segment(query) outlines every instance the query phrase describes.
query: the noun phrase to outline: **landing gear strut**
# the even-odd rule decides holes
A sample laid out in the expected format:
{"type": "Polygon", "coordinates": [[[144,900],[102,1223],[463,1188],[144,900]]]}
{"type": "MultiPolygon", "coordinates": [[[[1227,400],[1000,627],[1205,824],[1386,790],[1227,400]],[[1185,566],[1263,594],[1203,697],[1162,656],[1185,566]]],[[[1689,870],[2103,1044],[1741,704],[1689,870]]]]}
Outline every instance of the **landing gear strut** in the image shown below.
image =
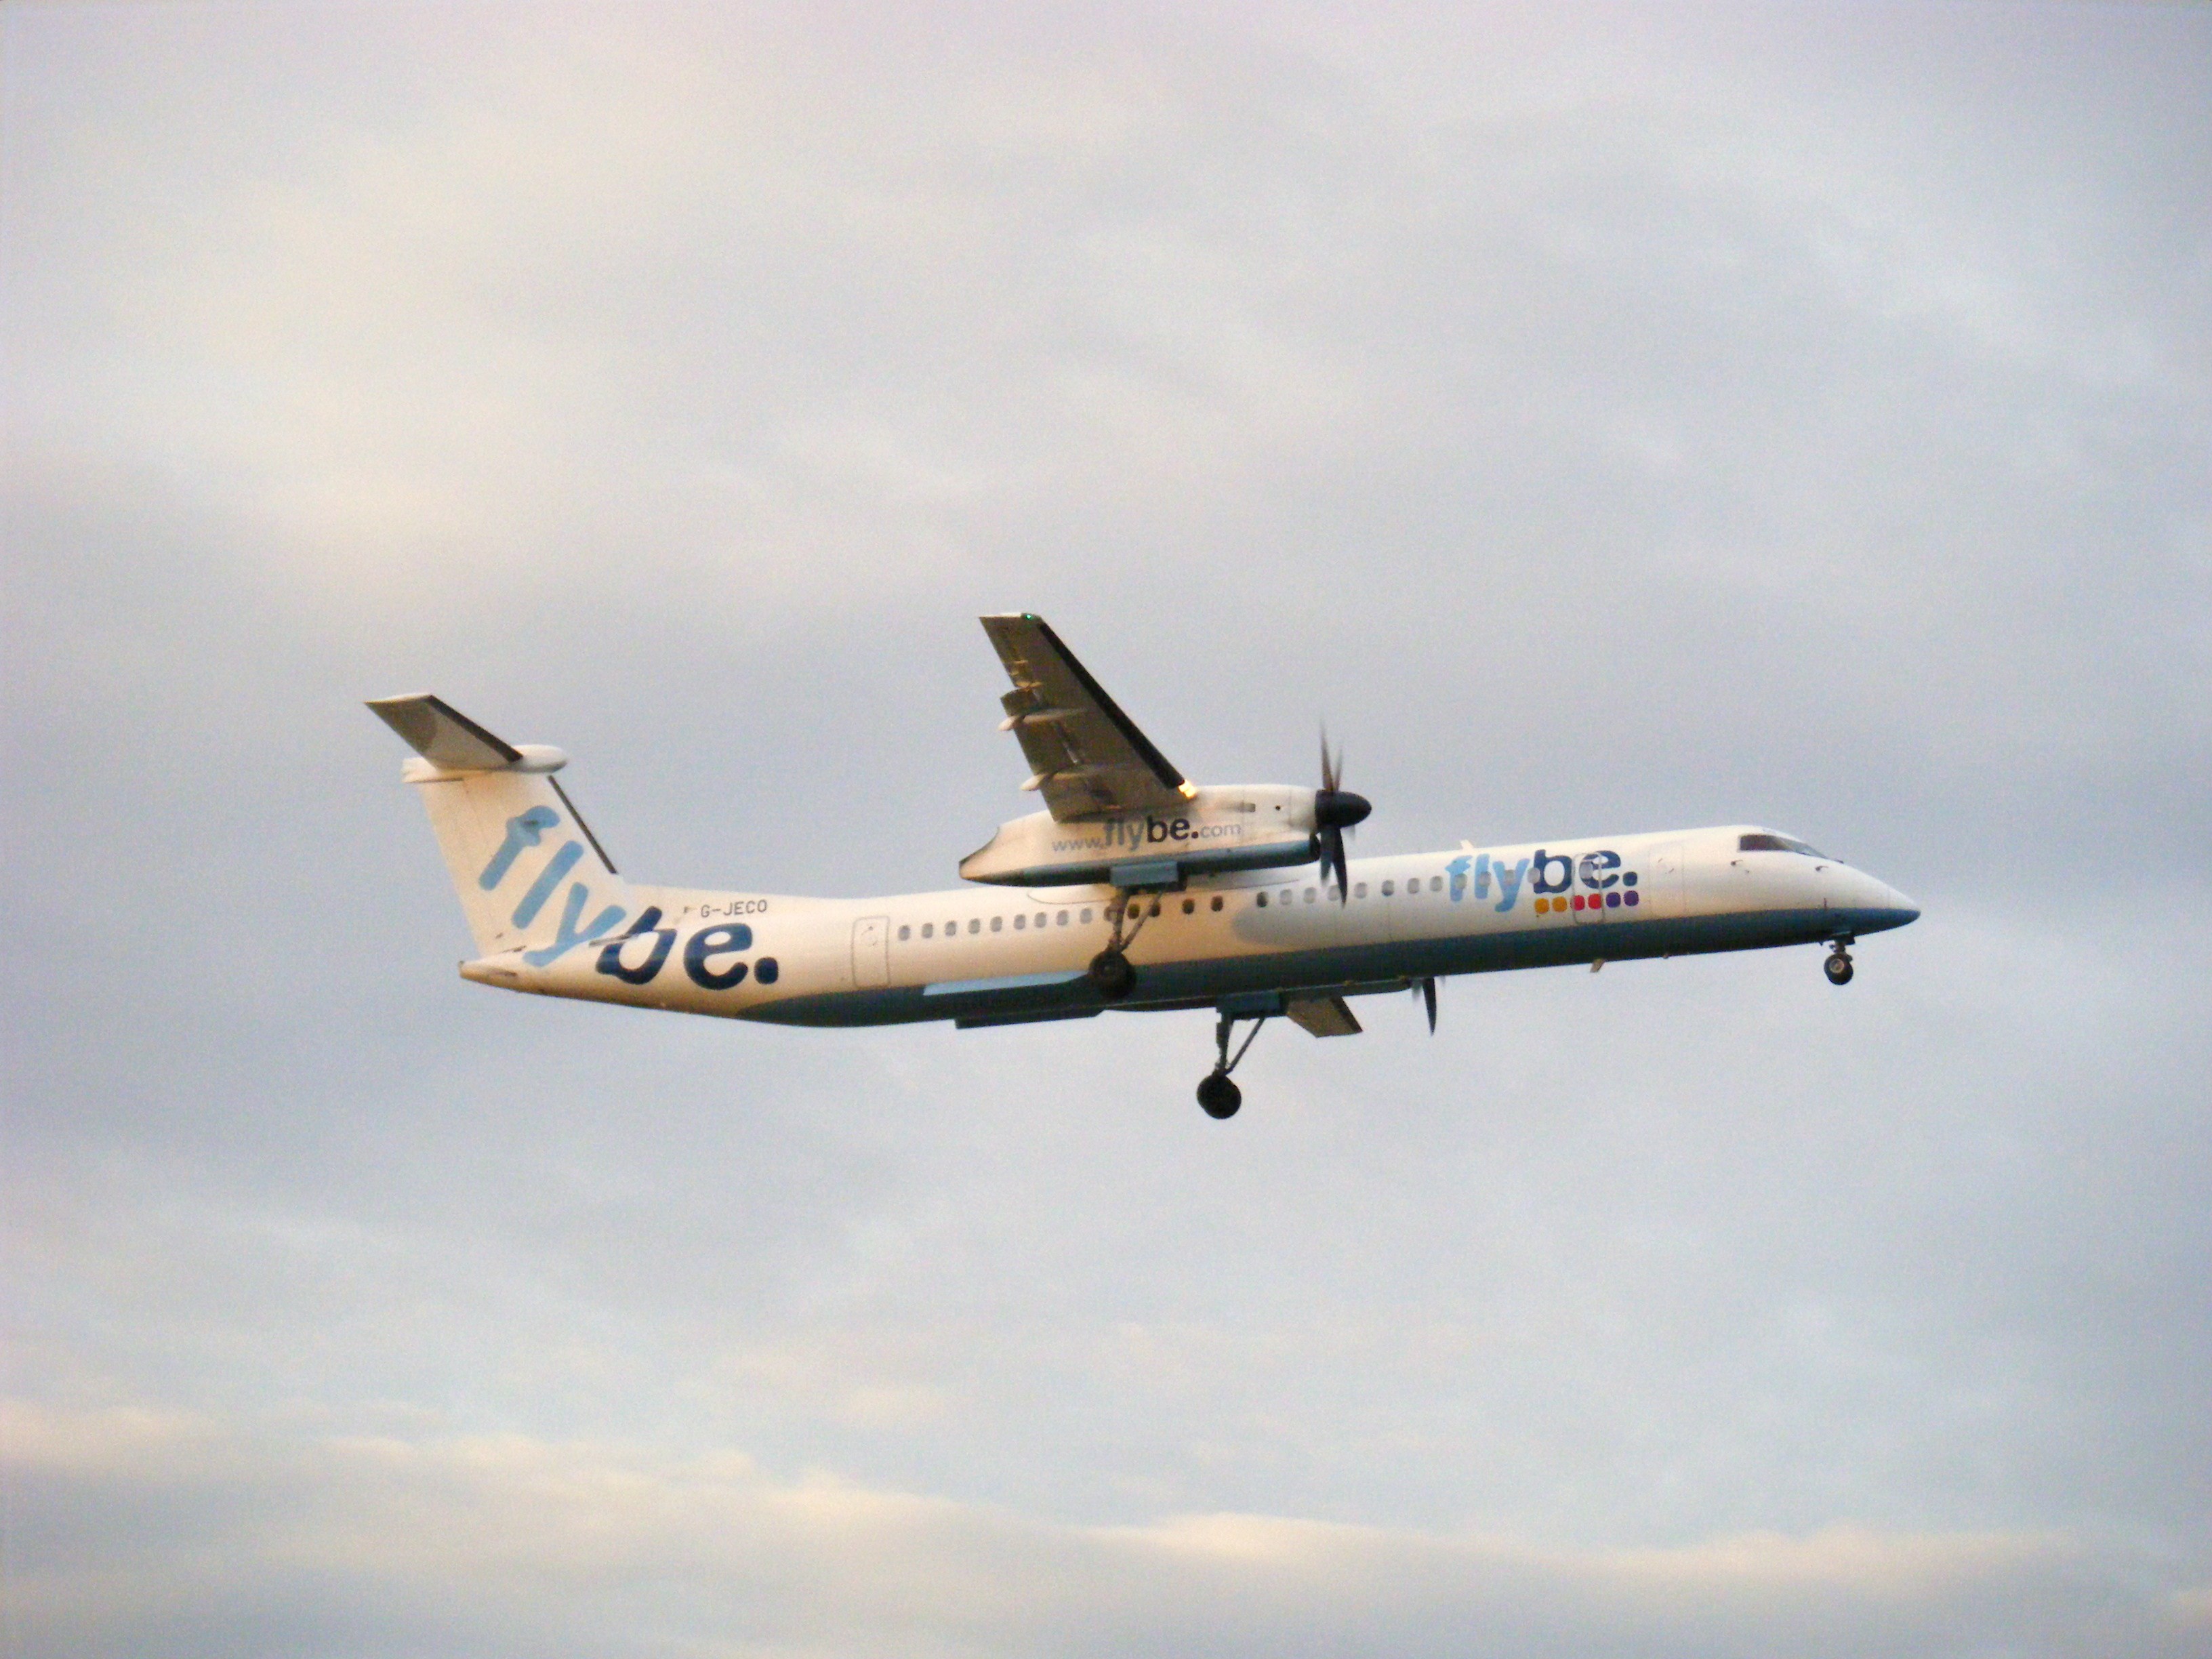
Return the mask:
{"type": "Polygon", "coordinates": [[[1252,1017],[1252,1029],[1232,1057],[1229,1052],[1229,1045],[1237,1018],[1224,1012],[1217,1023],[1217,1066],[1197,1086],[1196,1099],[1208,1115],[1218,1121],[1232,1117],[1241,1107],[1242,1093],[1230,1076],[1255,1039],[1267,1015],[1252,1017]]]}
{"type": "Polygon", "coordinates": [[[1127,996],[1133,987],[1135,975],[1125,952],[1141,929],[1147,916],[1139,898],[1122,894],[1108,908],[1113,928],[1107,945],[1093,957],[1086,970],[1091,984],[1105,999],[1116,1001],[1127,996]],[[1136,914],[1136,925],[1124,932],[1124,924],[1133,909],[1136,914]]]}
{"type": "Polygon", "coordinates": [[[1830,982],[1839,987],[1848,984],[1851,980],[1854,973],[1853,961],[1846,947],[1850,941],[1838,939],[1824,963],[1824,970],[1830,982]]]}

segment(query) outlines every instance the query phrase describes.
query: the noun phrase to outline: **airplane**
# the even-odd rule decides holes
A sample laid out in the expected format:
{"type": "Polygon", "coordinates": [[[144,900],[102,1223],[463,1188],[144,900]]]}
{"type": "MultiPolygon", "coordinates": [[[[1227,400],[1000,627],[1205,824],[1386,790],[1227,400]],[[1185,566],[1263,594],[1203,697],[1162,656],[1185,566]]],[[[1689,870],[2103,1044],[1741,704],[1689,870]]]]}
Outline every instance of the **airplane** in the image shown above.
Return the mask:
{"type": "Polygon", "coordinates": [[[1000,726],[1018,740],[1044,810],[1010,820],[957,867],[967,886],[950,890],[842,900],[645,884],[623,878],[558,781],[568,757],[551,746],[509,744],[430,694],[377,699],[367,704],[413,750],[402,776],[420,791],[477,950],[459,969],[465,980],[510,990],[794,1025],[845,1027],[950,1019],[960,1030],[1095,1017],[1103,1012],[1213,1011],[1217,1060],[1196,1091],[1206,1115],[1227,1120],[1243,1101],[1232,1075],[1268,1018],[1283,1017],[1317,1037],[1358,1034],[1351,998],[1414,991],[1436,1030],[1438,980],[1452,975],[1816,944],[1833,985],[1850,982],[1856,940],[1915,921],[1917,906],[1881,880],[1768,827],[1742,824],[1349,860],[1345,836],[1370,815],[1370,802],[1346,787],[1323,731],[1320,787],[1192,784],[1152,743],[1040,617],[1023,612],[980,619],[1011,680],[1000,726]]]}

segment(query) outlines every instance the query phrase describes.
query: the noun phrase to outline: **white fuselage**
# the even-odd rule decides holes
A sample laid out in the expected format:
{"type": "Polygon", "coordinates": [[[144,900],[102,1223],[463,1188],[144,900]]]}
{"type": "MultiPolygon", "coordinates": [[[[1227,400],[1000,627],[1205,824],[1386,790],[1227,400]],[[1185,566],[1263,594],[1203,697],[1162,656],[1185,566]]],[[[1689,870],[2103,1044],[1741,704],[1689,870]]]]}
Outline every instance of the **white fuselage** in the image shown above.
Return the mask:
{"type": "Polygon", "coordinates": [[[1196,877],[1179,889],[1132,898],[1133,989],[1109,1002],[1084,971],[1112,934],[1113,888],[981,886],[848,901],[630,885],[627,915],[605,932],[559,950],[495,953],[463,965],[469,979],[529,992],[783,1023],[842,1026],[952,1018],[965,1026],[1088,1016],[1107,1008],[1263,1007],[1269,995],[1372,993],[1455,973],[1844,940],[1907,923],[1918,914],[1910,901],[1872,876],[1810,853],[1741,850],[1748,825],[1354,860],[1345,903],[1315,865],[1196,877]]]}

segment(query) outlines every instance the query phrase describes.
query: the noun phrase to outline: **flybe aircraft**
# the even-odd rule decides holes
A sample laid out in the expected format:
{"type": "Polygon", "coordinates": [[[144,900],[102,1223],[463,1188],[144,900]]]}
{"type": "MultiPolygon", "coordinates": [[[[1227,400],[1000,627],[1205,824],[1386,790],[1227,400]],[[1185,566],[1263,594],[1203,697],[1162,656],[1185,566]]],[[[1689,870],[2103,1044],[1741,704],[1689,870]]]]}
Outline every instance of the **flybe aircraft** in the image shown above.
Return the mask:
{"type": "Polygon", "coordinates": [[[1344,787],[1323,735],[1321,787],[1192,784],[1146,738],[1040,617],[1022,613],[981,619],[1012,684],[1000,701],[1044,810],[1008,822],[958,866],[966,886],[942,891],[840,900],[646,884],[623,878],[557,780],[567,757],[550,746],[510,744],[428,694],[368,703],[415,751],[402,775],[419,789],[476,942],[464,979],[517,991],[789,1024],[844,1026],[950,1019],[961,1029],[1094,1017],[1105,1011],[1213,1010],[1217,1060],[1196,1092],[1209,1115],[1230,1118],[1242,1103],[1232,1073],[1266,1020],[1280,1015],[1317,1037],[1359,1033],[1351,998],[1413,990],[1435,1030],[1438,979],[1462,974],[1800,945],[1824,945],[1827,978],[1848,984],[1856,939],[1913,921],[1919,911],[1896,889],[1790,836],[1750,824],[1347,859],[1345,834],[1369,816],[1370,802],[1344,787]]]}

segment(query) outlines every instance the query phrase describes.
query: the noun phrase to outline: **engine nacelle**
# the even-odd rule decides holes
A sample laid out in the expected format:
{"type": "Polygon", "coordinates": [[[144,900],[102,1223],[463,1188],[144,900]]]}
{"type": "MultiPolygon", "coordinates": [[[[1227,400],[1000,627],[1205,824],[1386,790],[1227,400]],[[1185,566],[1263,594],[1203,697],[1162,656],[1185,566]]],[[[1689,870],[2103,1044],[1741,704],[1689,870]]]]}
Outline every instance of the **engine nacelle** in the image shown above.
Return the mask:
{"type": "Polygon", "coordinates": [[[1317,855],[1313,790],[1271,785],[1203,787],[1183,805],[1170,810],[1062,823],[1043,811],[1006,822],[988,844],[963,860],[958,872],[966,880],[1001,884],[1061,887],[1097,882],[1125,888],[1172,888],[1193,876],[1310,863],[1317,855]]]}

